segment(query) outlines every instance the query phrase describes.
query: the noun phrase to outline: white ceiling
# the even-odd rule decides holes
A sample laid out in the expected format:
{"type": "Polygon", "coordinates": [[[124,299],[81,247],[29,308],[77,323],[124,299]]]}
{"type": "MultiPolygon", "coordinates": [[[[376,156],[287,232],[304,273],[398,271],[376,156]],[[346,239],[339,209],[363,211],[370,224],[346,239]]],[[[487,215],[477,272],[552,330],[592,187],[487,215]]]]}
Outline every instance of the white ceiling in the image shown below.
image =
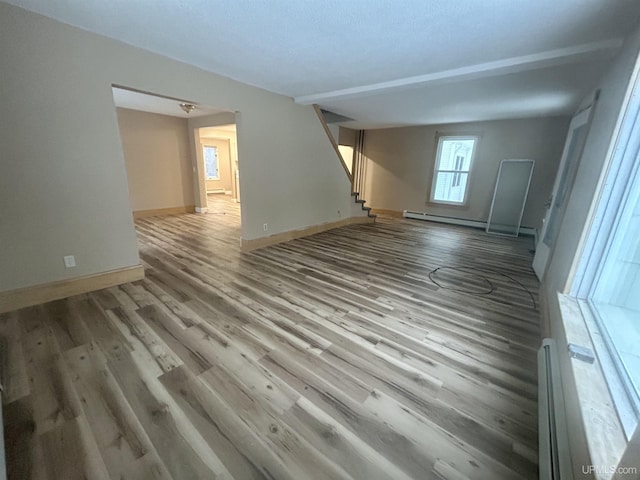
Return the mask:
{"type": "Polygon", "coordinates": [[[11,3],[68,23],[295,99],[300,104],[314,103],[357,120],[354,125],[390,125],[435,123],[572,113],[580,99],[593,86],[640,16],[640,0],[219,0],[215,2],[204,0],[109,0],[7,0],[11,3]]]}
{"type": "Polygon", "coordinates": [[[174,99],[144,93],[116,87],[112,88],[115,106],[119,107],[177,117],[186,118],[204,116],[228,111],[221,109],[197,104],[196,109],[188,114],[180,108],[180,103],[195,103],[186,100],[174,99]]]}

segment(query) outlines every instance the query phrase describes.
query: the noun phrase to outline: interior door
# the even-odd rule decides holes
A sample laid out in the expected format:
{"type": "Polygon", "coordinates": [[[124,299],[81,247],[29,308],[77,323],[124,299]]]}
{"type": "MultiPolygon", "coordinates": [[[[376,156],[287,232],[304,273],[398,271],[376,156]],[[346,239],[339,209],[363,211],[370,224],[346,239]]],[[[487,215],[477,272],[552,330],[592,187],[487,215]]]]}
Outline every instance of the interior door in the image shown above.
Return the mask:
{"type": "Polygon", "coordinates": [[[568,198],[574,181],[588,131],[591,111],[593,107],[589,107],[578,114],[572,119],[563,151],[551,196],[546,205],[547,209],[539,237],[533,262],[533,268],[539,280],[543,278],[564,214],[568,198]]]}

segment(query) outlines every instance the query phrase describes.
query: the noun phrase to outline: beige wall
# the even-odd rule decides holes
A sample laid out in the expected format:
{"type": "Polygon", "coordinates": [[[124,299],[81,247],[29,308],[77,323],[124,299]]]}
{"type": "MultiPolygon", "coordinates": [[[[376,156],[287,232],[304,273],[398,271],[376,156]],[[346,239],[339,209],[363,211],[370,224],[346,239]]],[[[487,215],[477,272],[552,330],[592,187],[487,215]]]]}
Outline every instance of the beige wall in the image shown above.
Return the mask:
{"type": "MultiPolygon", "coordinates": [[[[0,117],[0,159],[3,168],[0,177],[0,291],[113,270],[139,264],[125,165],[111,89],[113,84],[239,112],[236,116],[242,196],[242,237],[250,239],[339,219],[338,211],[350,211],[350,184],[312,107],[296,105],[292,100],[64,24],[0,2],[0,64],[2,68],[0,97],[4,112],[0,117]],[[64,269],[63,255],[76,255],[77,268],[64,269]],[[262,230],[262,223],[270,224],[267,233],[262,230]]],[[[197,176],[193,174],[193,184],[197,186],[197,176]]]]}
{"type": "MultiPolygon", "coordinates": [[[[590,226],[592,212],[601,189],[605,167],[609,157],[607,153],[612,147],[614,139],[612,137],[619,119],[633,69],[640,50],[640,28],[627,40],[621,52],[612,63],[607,73],[597,86],[601,91],[583,153],[556,242],[541,288],[546,304],[542,313],[549,320],[551,336],[557,340],[561,363],[570,433],[572,437],[572,454],[575,469],[589,462],[589,454],[587,450],[575,383],[570,360],[566,353],[567,335],[560,313],[560,309],[557,297],[558,292],[567,293],[570,287],[575,267],[582,253],[583,240],[590,226]]],[[[635,449],[631,455],[635,458],[640,458],[640,449],[637,444],[629,448],[635,449]]],[[[585,103],[591,100],[592,94],[585,99],[585,103]]]]}
{"type": "Polygon", "coordinates": [[[333,123],[328,123],[327,126],[333,137],[333,138],[337,145],[339,142],[339,136],[340,128],[337,124],[333,123]]]}
{"type": "Polygon", "coordinates": [[[349,146],[354,148],[356,147],[357,137],[358,131],[350,128],[340,127],[339,130],[339,134],[338,145],[344,145],[349,146]]]}
{"type": "Polygon", "coordinates": [[[157,209],[195,205],[190,152],[186,119],[126,109],[117,108],[117,117],[126,168],[131,206],[134,211],[157,209]]]}
{"type": "Polygon", "coordinates": [[[356,142],[357,140],[357,131],[349,128],[339,127],[337,138],[338,147],[344,161],[350,174],[353,174],[353,166],[356,142]]]}
{"type": "Polygon", "coordinates": [[[363,196],[373,208],[401,211],[406,210],[471,220],[486,221],[488,217],[500,160],[512,158],[528,158],[536,161],[533,179],[523,218],[522,225],[539,228],[545,211],[545,204],[551,191],[552,181],[556,172],[568,126],[569,119],[564,117],[548,118],[395,128],[366,131],[364,152],[367,159],[365,185],[363,196]],[[481,136],[472,169],[469,187],[468,205],[461,207],[427,203],[432,179],[437,145],[436,136],[439,131],[444,134],[475,133],[481,136]]]}

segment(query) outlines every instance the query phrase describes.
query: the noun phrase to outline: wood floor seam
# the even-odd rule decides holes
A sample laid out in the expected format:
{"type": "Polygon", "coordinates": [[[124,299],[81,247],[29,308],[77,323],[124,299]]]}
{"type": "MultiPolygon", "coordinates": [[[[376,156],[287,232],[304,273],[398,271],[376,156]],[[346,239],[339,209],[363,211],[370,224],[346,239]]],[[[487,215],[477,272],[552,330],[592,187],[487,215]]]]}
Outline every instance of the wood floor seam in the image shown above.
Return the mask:
{"type": "Polygon", "coordinates": [[[208,215],[189,214],[141,218],[135,221],[145,279],[0,315],[0,336],[7,344],[3,399],[9,480],[141,479],[184,480],[217,478],[242,480],[389,479],[537,479],[537,391],[536,352],[539,342],[538,283],[531,269],[531,239],[494,237],[474,229],[403,219],[378,218],[376,224],[351,225],[250,252],[240,252],[240,206],[221,195],[210,195],[208,215]],[[438,270],[438,283],[429,279],[438,270]]]}

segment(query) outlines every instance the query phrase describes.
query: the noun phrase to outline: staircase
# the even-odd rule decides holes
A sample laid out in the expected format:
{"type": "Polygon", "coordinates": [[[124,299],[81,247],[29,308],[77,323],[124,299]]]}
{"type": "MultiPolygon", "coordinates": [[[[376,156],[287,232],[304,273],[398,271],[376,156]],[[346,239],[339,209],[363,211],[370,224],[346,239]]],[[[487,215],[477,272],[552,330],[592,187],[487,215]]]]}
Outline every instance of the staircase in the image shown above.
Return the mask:
{"type": "MultiPolygon", "coordinates": [[[[321,109],[317,105],[313,105],[317,115],[323,127],[352,186],[352,190],[359,190],[359,188],[364,186],[364,168],[365,164],[363,156],[364,138],[364,130],[359,131],[358,135],[357,144],[355,145],[351,168],[348,167],[340,151],[338,144],[338,133],[339,128],[335,123],[346,120],[353,120],[346,117],[327,111],[321,109]],[[333,132],[328,123],[334,123],[332,126],[336,133],[333,132]]],[[[359,191],[353,191],[351,195],[354,201],[351,208],[351,217],[368,217],[375,224],[376,215],[371,212],[371,207],[364,206],[365,200],[359,197],[359,191]]]]}
{"type": "Polygon", "coordinates": [[[352,216],[366,216],[375,220],[376,216],[375,214],[371,213],[371,207],[365,206],[365,200],[359,198],[359,192],[352,192],[351,195],[354,200],[354,204],[352,207],[352,216]]]}

